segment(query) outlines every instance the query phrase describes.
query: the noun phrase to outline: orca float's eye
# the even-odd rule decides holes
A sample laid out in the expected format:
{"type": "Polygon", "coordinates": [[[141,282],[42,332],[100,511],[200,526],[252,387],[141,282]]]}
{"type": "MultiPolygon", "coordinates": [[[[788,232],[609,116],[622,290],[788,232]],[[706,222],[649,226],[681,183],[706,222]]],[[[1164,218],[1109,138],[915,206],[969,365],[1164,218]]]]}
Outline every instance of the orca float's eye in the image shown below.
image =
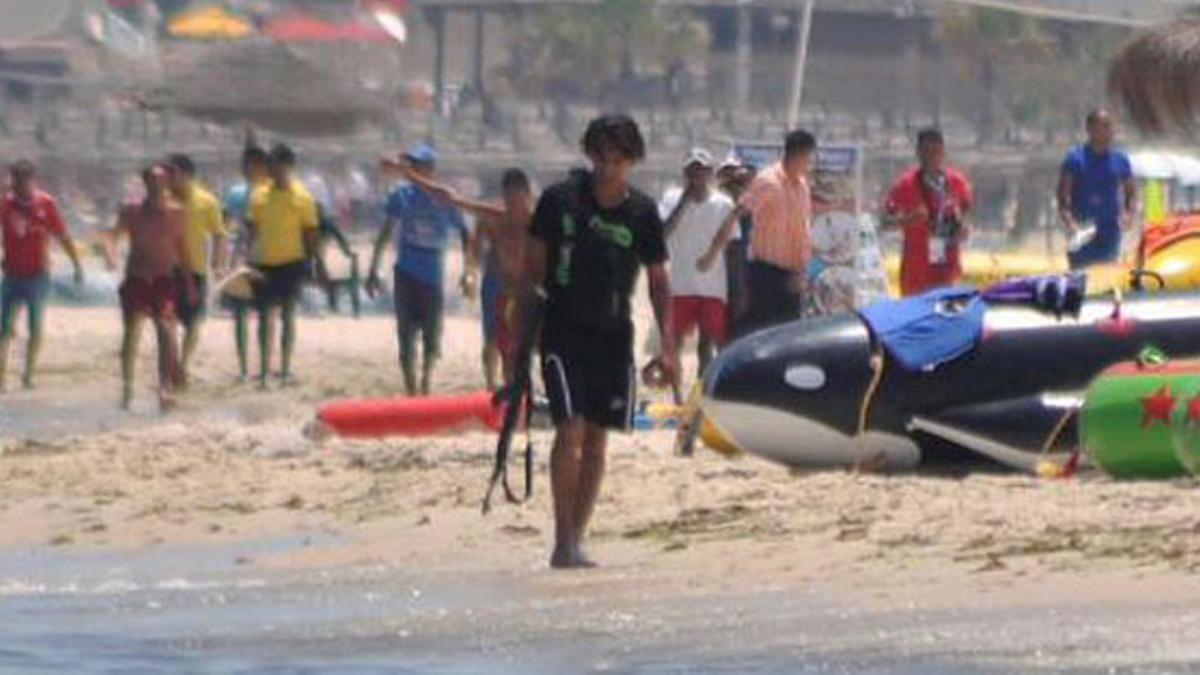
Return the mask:
{"type": "Polygon", "coordinates": [[[820,390],[826,383],[826,375],[824,370],[817,366],[809,364],[802,364],[788,367],[784,374],[784,379],[787,384],[797,389],[808,391],[820,390]]]}

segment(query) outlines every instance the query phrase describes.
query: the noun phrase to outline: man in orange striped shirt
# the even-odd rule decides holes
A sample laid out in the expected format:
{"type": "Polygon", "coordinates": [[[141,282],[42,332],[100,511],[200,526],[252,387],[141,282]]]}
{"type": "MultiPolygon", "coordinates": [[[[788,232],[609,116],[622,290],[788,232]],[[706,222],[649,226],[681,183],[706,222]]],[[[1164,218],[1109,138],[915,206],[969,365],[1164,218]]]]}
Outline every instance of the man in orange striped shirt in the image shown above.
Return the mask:
{"type": "Polygon", "coordinates": [[[740,218],[748,213],[753,220],[746,274],[749,302],[745,320],[747,327],[757,329],[797,319],[801,311],[807,265],[811,257],[810,229],[813,210],[811,196],[807,178],[816,149],[816,138],[806,130],[795,130],[785,136],[783,159],[759,173],[739,201],[738,206],[726,219],[709,249],[696,264],[703,271],[712,266],[730,240],[740,218]]]}

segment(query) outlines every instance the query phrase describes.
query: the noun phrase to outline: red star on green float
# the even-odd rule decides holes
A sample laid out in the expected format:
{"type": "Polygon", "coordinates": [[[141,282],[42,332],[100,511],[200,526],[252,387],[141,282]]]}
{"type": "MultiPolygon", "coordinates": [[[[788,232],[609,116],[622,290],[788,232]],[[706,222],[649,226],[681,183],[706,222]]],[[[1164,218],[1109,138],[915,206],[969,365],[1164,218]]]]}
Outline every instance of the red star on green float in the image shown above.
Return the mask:
{"type": "Polygon", "coordinates": [[[1188,421],[1193,425],[1200,423],[1200,395],[1197,395],[1190,400],[1188,406],[1188,421]]]}
{"type": "Polygon", "coordinates": [[[1152,395],[1141,399],[1143,409],[1142,428],[1146,429],[1152,426],[1156,421],[1161,423],[1165,426],[1169,426],[1171,414],[1174,408],[1175,400],[1168,385],[1165,384],[1152,395]]]}

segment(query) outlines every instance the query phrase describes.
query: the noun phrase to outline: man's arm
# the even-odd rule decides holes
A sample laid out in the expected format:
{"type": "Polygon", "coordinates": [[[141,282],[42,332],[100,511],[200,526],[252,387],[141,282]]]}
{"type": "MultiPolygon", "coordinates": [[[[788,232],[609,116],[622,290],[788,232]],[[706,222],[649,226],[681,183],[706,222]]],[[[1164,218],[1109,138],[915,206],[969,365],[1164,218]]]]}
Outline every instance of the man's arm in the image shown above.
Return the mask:
{"type": "Polygon", "coordinates": [[[681,193],[677,202],[664,222],[663,237],[669,240],[680,222],[685,211],[689,200],[689,195],[686,190],[681,193]]]}
{"type": "Polygon", "coordinates": [[[448,185],[416,173],[407,162],[394,163],[388,160],[387,164],[398,166],[406,179],[437,198],[469,213],[477,217],[486,217],[501,218],[505,213],[504,208],[499,205],[465,197],[448,185]]]}
{"type": "Polygon", "coordinates": [[[103,232],[104,240],[104,244],[103,250],[106,268],[111,271],[117,269],[118,244],[121,236],[128,233],[128,226],[126,210],[123,207],[119,212],[117,220],[112,228],[103,232]]]}
{"type": "Polygon", "coordinates": [[[748,288],[745,276],[745,266],[746,246],[745,242],[739,239],[734,239],[726,248],[725,255],[728,277],[737,280],[736,286],[740,291],[737,297],[728,297],[729,307],[734,317],[740,316],[748,304],[748,288]]]}
{"type": "Polygon", "coordinates": [[[78,252],[70,231],[63,220],[56,204],[51,202],[50,207],[51,211],[50,216],[53,220],[54,236],[71,261],[74,269],[74,281],[77,286],[83,283],[83,272],[78,252]]]}
{"type": "Polygon", "coordinates": [[[380,288],[380,282],[378,270],[384,250],[390,240],[396,224],[395,217],[388,216],[374,243],[369,271],[367,279],[367,289],[369,293],[377,293],[380,288]]]}
{"type": "Polygon", "coordinates": [[[696,263],[697,269],[702,272],[706,272],[713,266],[718,256],[722,254],[731,239],[741,217],[746,214],[745,208],[740,205],[736,205],[726,217],[708,249],[696,263]]]}
{"type": "Polygon", "coordinates": [[[1132,177],[1126,177],[1123,183],[1124,204],[1123,205],[1124,210],[1121,223],[1125,229],[1131,228],[1136,220],[1136,215],[1138,208],[1138,189],[1136,183],[1132,177]]]}
{"type": "Polygon", "coordinates": [[[1078,224],[1075,220],[1074,215],[1073,195],[1074,185],[1074,176],[1064,167],[1060,172],[1057,194],[1058,208],[1058,214],[1060,221],[1069,234],[1078,230],[1078,224]]]}
{"type": "Polygon", "coordinates": [[[661,351],[659,359],[669,381],[677,388],[679,381],[679,365],[677,349],[671,329],[671,293],[669,273],[666,263],[659,263],[648,267],[649,294],[661,338],[661,351]]]}

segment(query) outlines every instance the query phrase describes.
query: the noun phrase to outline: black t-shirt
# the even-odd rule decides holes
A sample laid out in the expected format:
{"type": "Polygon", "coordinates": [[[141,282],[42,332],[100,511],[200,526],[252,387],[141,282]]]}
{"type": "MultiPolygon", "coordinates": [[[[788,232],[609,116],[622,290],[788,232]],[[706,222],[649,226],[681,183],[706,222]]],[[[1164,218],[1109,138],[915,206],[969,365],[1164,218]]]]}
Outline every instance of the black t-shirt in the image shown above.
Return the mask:
{"type": "Polygon", "coordinates": [[[546,277],[543,282],[548,295],[547,325],[570,326],[612,333],[629,333],[632,328],[630,302],[640,267],[661,264],[668,258],[663,233],[663,225],[654,199],[632,188],[627,198],[617,207],[605,210],[596,203],[592,194],[590,173],[580,172],[546,190],[539,199],[530,229],[531,235],[545,243],[547,254],[546,277]]]}

